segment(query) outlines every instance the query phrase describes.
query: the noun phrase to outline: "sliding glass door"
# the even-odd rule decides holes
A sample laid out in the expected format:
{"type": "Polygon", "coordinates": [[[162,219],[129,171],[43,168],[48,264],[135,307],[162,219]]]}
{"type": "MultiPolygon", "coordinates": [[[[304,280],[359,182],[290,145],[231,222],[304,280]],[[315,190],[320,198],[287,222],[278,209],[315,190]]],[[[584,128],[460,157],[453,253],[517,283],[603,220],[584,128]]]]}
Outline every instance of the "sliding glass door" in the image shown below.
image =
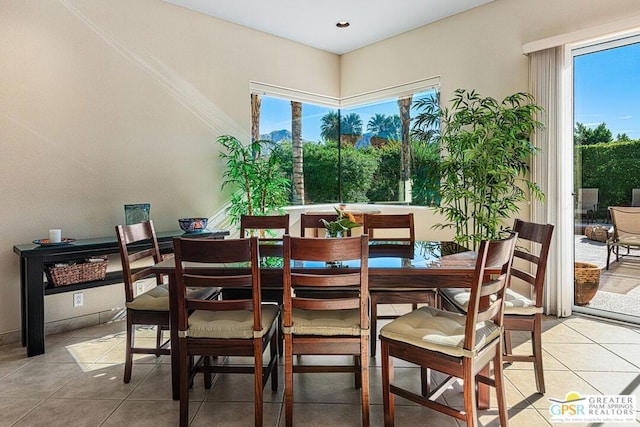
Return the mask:
{"type": "Polygon", "coordinates": [[[613,252],[607,269],[607,239],[612,239],[614,227],[609,208],[615,206],[639,206],[640,188],[640,37],[629,37],[581,47],[573,50],[574,100],[574,192],[576,196],[575,215],[575,310],[640,323],[640,250],[620,251],[625,255],[617,259],[613,252]]]}

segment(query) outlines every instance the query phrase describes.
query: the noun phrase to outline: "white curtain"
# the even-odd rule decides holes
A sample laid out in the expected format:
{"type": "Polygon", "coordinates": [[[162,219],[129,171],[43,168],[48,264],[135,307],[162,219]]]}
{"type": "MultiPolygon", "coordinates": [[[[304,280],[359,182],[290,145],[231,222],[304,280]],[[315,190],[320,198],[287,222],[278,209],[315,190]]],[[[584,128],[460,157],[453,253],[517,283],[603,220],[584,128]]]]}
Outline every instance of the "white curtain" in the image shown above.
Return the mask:
{"type": "Polygon", "coordinates": [[[531,217],[534,222],[555,224],[555,229],[547,267],[545,290],[545,312],[563,317],[571,315],[573,280],[573,198],[572,194],[573,182],[572,118],[571,71],[570,63],[563,46],[529,53],[529,91],[534,95],[536,103],[544,109],[537,118],[546,126],[535,133],[534,142],[541,150],[532,163],[532,179],[540,186],[546,197],[543,203],[537,201],[532,203],[531,217]]]}

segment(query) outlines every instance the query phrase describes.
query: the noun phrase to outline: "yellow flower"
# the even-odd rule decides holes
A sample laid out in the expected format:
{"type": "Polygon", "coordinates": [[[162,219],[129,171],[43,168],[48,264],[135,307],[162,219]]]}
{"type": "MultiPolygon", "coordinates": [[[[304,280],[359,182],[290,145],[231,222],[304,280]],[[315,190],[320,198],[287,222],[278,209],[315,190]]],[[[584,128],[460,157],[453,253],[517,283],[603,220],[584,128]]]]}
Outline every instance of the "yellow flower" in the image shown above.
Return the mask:
{"type": "Polygon", "coordinates": [[[351,213],[342,211],[338,209],[335,209],[337,214],[337,221],[328,221],[321,219],[326,229],[327,235],[334,237],[341,233],[355,227],[361,226],[355,221],[355,217],[351,213]]]}

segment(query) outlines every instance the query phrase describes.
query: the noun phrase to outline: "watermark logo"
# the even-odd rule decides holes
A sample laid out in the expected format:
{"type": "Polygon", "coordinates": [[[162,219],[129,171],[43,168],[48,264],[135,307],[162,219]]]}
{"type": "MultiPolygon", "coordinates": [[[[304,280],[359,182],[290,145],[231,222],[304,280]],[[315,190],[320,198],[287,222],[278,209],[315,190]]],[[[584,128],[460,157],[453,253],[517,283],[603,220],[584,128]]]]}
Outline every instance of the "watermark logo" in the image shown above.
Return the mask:
{"type": "Polygon", "coordinates": [[[551,398],[549,399],[551,403],[549,409],[552,422],[624,422],[631,423],[635,422],[636,400],[636,396],[632,395],[588,395],[582,396],[576,392],[568,392],[564,400],[551,398]]]}

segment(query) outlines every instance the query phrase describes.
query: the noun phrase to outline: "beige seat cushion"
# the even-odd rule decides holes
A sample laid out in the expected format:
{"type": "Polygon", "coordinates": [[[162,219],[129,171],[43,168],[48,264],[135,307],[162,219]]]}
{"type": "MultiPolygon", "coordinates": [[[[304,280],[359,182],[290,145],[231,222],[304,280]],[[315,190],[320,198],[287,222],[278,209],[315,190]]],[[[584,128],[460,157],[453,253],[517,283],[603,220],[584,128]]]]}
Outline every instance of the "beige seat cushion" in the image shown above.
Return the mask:
{"type": "MultiPolygon", "coordinates": [[[[169,311],[169,296],[168,285],[164,284],[163,285],[157,286],[142,294],[135,297],[133,301],[126,304],[127,309],[154,311],[169,311]]],[[[218,292],[218,288],[187,288],[187,296],[191,298],[206,299],[218,292]]]]}
{"type": "MultiPolygon", "coordinates": [[[[516,292],[509,288],[507,288],[505,295],[505,303],[504,314],[515,315],[531,315],[543,312],[543,308],[535,306],[532,300],[516,292]]],[[[453,302],[457,307],[463,311],[466,311],[468,306],[470,295],[470,291],[463,288],[447,288],[440,291],[448,300],[453,302]]]]}
{"type": "Polygon", "coordinates": [[[380,334],[384,337],[394,340],[408,343],[415,346],[451,355],[457,357],[472,357],[481,349],[500,335],[500,328],[494,323],[489,321],[481,322],[476,325],[476,341],[473,349],[463,349],[466,315],[454,313],[429,307],[422,307],[390,322],[382,328],[380,334]]]}
{"type": "MultiPolygon", "coordinates": [[[[292,312],[292,327],[290,328],[290,333],[297,335],[342,336],[357,336],[361,335],[360,319],[360,312],[358,309],[340,310],[307,310],[294,308],[292,312]]],[[[289,332],[285,328],[285,333],[289,332]]]]}
{"type": "Polygon", "coordinates": [[[167,285],[161,285],[155,287],[149,291],[135,297],[133,301],[126,304],[128,309],[138,310],[159,311],[169,311],[169,294],[167,285]]]}
{"type": "MultiPolygon", "coordinates": [[[[253,312],[250,310],[216,311],[196,310],[189,316],[187,336],[196,338],[243,339],[249,339],[254,338],[253,321],[253,312]]],[[[279,312],[279,307],[274,304],[262,304],[262,330],[254,336],[261,337],[267,332],[277,317],[279,312]]]]}

